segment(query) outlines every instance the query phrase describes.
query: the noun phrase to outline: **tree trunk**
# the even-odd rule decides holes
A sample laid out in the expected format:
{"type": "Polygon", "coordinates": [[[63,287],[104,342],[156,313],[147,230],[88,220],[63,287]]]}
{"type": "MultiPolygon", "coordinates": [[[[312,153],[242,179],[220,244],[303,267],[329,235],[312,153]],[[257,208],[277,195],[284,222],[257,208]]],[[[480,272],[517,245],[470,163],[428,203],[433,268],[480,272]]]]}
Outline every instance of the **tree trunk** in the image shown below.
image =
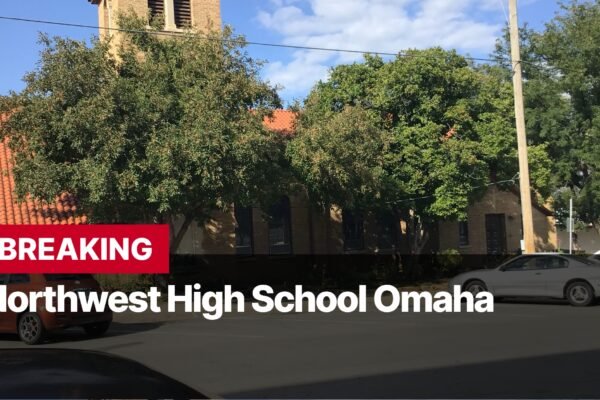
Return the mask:
{"type": "Polygon", "coordinates": [[[172,218],[170,223],[174,235],[171,241],[170,250],[170,254],[175,254],[179,248],[180,244],[194,219],[193,216],[186,216],[182,225],[179,229],[175,235],[174,228],[174,224],[172,218]]]}
{"type": "Polygon", "coordinates": [[[413,212],[406,210],[404,210],[399,212],[407,227],[404,239],[407,241],[409,254],[402,261],[402,265],[405,278],[410,281],[414,281],[418,280],[422,277],[423,269],[420,261],[420,256],[423,252],[423,250],[429,241],[430,235],[427,229],[420,218],[413,212]]]}
{"type": "Polygon", "coordinates": [[[414,238],[413,249],[413,254],[419,255],[423,253],[423,250],[429,241],[430,235],[428,230],[421,222],[415,222],[415,233],[413,237],[414,238]]]}
{"type": "Polygon", "coordinates": [[[411,239],[411,254],[418,255],[422,254],[425,247],[428,243],[430,238],[430,234],[429,230],[427,226],[417,214],[413,213],[409,216],[411,222],[409,226],[411,227],[410,237],[411,239]]]}

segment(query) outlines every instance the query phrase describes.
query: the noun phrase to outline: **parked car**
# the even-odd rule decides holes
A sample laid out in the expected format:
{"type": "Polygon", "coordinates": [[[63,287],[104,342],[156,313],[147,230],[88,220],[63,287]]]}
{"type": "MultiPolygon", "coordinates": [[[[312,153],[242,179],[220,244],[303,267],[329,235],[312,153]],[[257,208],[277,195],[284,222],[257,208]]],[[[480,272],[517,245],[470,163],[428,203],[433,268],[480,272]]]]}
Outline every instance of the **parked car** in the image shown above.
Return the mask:
{"type": "Polygon", "coordinates": [[[56,349],[37,349],[0,349],[0,399],[146,399],[202,399],[210,397],[182,383],[132,360],[117,356],[99,352],[91,351],[56,349]]]}
{"type": "Polygon", "coordinates": [[[462,290],[477,293],[481,291],[490,291],[496,298],[507,297],[544,297],[566,299],[574,306],[589,306],[600,294],[600,264],[584,257],[552,253],[542,254],[524,255],[513,258],[494,269],[485,269],[472,271],[458,275],[450,281],[450,286],[460,285],[462,290]]]}
{"type": "Polygon", "coordinates": [[[598,251],[595,253],[590,257],[592,260],[600,262],[600,251],[598,251]]]}
{"type": "MultiPolygon", "coordinates": [[[[24,343],[33,345],[41,342],[47,332],[59,330],[75,326],[82,327],[88,335],[96,337],[104,335],[109,328],[112,321],[112,312],[108,310],[104,312],[78,312],[52,313],[46,310],[41,301],[38,305],[37,312],[25,312],[18,314],[12,312],[0,313],[0,333],[16,333],[24,343]]],[[[47,287],[56,287],[63,284],[66,291],[100,291],[100,285],[91,275],[83,274],[56,274],[52,275],[8,274],[4,275],[0,274],[0,285],[6,285],[8,295],[13,292],[20,291],[25,293],[42,291],[47,287]]]]}

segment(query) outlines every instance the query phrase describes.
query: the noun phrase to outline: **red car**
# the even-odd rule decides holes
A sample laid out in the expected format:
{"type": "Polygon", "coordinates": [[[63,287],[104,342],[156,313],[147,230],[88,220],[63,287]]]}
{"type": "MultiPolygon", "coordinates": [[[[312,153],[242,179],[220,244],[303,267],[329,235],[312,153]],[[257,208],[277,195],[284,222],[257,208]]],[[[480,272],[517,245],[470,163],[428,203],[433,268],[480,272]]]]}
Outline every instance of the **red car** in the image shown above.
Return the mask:
{"type": "MultiPolygon", "coordinates": [[[[76,326],[82,327],[89,336],[99,337],[106,333],[112,321],[112,311],[87,313],[79,312],[51,313],[43,307],[44,301],[38,303],[37,312],[25,312],[18,314],[12,312],[0,313],[0,333],[16,333],[25,344],[36,344],[41,342],[47,332],[54,331],[76,326]]],[[[63,284],[65,291],[84,291],[97,292],[101,290],[99,284],[91,275],[83,274],[68,274],[42,275],[16,274],[4,275],[0,274],[0,285],[7,285],[7,295],[13,292],[18,291],[27,293],[32,292],[42,291],[47,287],[56,287],[63,284]]]]}

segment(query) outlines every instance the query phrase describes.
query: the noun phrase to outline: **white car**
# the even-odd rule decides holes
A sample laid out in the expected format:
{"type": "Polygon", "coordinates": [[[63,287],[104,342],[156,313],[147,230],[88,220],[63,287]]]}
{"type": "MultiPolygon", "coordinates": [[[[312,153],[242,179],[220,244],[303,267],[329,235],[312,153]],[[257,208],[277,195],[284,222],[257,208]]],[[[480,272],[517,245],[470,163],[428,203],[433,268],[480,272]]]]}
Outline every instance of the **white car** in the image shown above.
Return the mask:
{"type": "Polygon", "coordinates": [[[596,297],[600,297],[600,263],[594,261],[584,257],[552,253],[539,253],[530,255],[524,255],[513,258],[494,269],[485,269],[472,271],[458,275],[450,281],[450,289],[459,284],[461,289],[475,294],[481,291],[490,291],[496,298],[507,297],[545,297],[567,299],[573,306],[586,306],[591,304],[596,297]]]}

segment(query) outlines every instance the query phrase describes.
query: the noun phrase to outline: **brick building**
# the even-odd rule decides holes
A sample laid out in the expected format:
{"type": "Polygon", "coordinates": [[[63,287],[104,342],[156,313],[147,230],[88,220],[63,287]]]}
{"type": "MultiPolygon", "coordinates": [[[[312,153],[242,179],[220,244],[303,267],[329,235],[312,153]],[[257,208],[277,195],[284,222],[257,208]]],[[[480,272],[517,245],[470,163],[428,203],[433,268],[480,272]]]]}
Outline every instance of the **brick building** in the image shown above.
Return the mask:
{"type": "Polygon", "coordinates": [[[112,36],[113,45],[117,46],[120,42],[118,17],[122,14],[133,14],[142,17],[161,15],[164,19],[164,32],[181,32],[190,27],[204,32],[221,28],[220,0],[87,0],[98,7],[98,24],[100,28],[100,37],[112,36]]]}
{"type": "MultiPolygon", "coordinates": [[[[465,254],[497,254],[514,253],[521,248],[520,243],[522,236],[522,219],[520,197],[517,190],[501,190],[492,185],[482,199],[469,206],[467,220],[463,222],[439,222],[439,250],[456,249],[465,254]]],[[[533,216],[536,251],[554,251],[558,249],[557,229],[553,212],[548,208],[534,203],[533,216]]]]}
{"type": "MultiPolygon", "coordinates": [[[[258,208],[233,209],[229,214],[218,213],[204,226],[194,226],[189,230],[180,247],[180,254],[255,254],[259,255],[354,254],[409,252],[406,223],[387,215],[357,215],[333,206],[328,215],[310,208],[305,195],[297,194],[292,196],[286,196],[267,213],[258,208]]],[[[492,185],[482,199],[471,205],[468,210],[468,218],[465,222],[441,221],[431,227],[431,236],[426,252],[432,252],[452,249],[459,250],[462,254],[475,255],[515,253],[520,249],[521,232],[521,209],[518,192],[511,190],[501,190],[492,185]]],[[[534,204],[534,227],[537,251],[555,251],[558,247],[554,214],[549,208],[534,204]]],[[[271,129],[288,134],[293,130],[294,112],[280,110],[276,112],[272,119],[265,119],[265,125],[271,129]]]]}
{"type": "MultiPolygon", "coordinates": [[[[192,224],[181,242],[178,254],[254,254],[259,255],[348,254],[408,252],[406,223],[386,215],[362,215],[333,207],[326,214],[310,208],[305,194],[284,196],[266,212],[257,208],[232,207],[230,213],[215,212],[209,221],[192,224]]],[[[432,226],[430,244],[426,251],[457,249],[465,254],[486,254],[511,253],[520,248],[521,228],[521,211],[518,194],[491,187],[483,199],[469,207],[467,222],[440,222],[432,226]]],[[[100,27],[117,28],[116,17],[118,13],[131,11],[139,15],[147,15],[148,11],[165,16],[165,30],[177,32],[190,25],[205,31],[221,25],[219,0],[87,0],[98,6],[100,27]]],[[[21,204],[14,196],[14,181],[12,173],[10,152],[6,143],[0,143],[0,224],[60,224],[85,223],[86,219],[77,209],[76,199],[66,193],[51,204],[28,200],[21,204]]],[[[544,207],[537,206],[533,208],[537,251],[557,249],[557,235],[552,212],[544,207]]],[[[266,127],[282,134],[293,134],[295,114],[291,111],[279,110],[264,121],[266,127]]],[[[112,34],[118,37],[118,31],[101,31],[103,35],[112,34]]],[[[174,229],[183,222],[176,220],[174,229]]]]}
{"type": "Polygon", "coordinates": [[[98,6],[99,25],[101,29],[100,34],[105,35],[111,33],[110,29],[118,29],[118,14],[123,13],[130,13],[143,17],[150,15],[163,15],[165,22],[164,31],[180,32],[189,27],[193,27],[201,31],[207,31],[211,29],[220,29],[221,25],[220,6],[220,0],[88,0],[89,2],[98,6]]]}
{"type": "MultiPolygon", "coordinates": [[[[328,216],[319,211],[309,208],[306,195],[296,194],[283,197],[266,212],[258,208],[232,208],[229,213],[215,212],[210,220],[204,223],[193,222],[181,243],[178,254],[248,254],[264,255],[349,254],[407,252],[406,223],[384,215],[357,215],[333,206],[328,216]]],[[[513,253],[520,247],[521,229],[521,212],[518,194],[491,187],[483,198],[469,207],[467,222],[441,222],[433,226],[428,252],[440,250],[457,249],[464,254],[482,254],[513,253]]],[[[0,224],[73,224],[86,223],[87,219],[78,209],[76,199],[65,193],[49,205],[29,198],[23,203],[15,197],[11,153],[4,141],[0,146],[0,224]]],[[[533,208],[537,251],[550,251],[557,248],[557,234],[552,211],[537,205],[533,208]]],[[[292,134],[295,114],[291,111],[279,110],[263,122],[268,128],[283,134],[292,134]]]]}

